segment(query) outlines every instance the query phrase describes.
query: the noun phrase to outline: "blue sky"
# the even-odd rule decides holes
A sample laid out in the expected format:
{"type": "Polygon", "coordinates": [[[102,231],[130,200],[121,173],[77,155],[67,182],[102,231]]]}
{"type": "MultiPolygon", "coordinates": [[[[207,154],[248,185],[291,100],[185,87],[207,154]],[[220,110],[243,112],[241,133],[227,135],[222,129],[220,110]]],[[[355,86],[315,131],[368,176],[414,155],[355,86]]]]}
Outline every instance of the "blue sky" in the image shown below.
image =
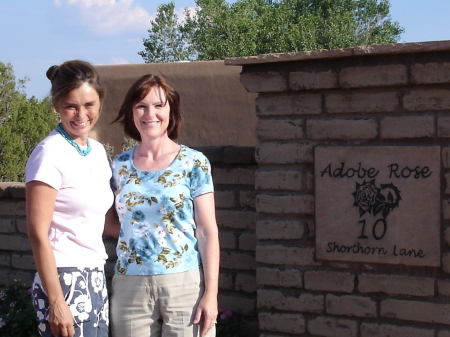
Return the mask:
{"type": "MultiPolygon", "coordinates": [[[[137,53],[143,49],[142,41],[148,34],[149,20],[154,19],[158,5],[171,1],[159,0],[0,0],[0,62],[13,64],[16,79],[29,78],[25,90],[28,95],[43,98],[48,94],[50,86],[44,72],[52,65],[61,63],[67,60],[77,58],[104,65],[127,63],[143,63],[142,59],[137,53]]],[[[450,0],[391,0],[391,16],[394,21],[398,21],[405,30],[400,42],[414,42],[450,40],[450,21],[448,17],[450,6],[450,0]]],[[[183,7],[195,7],[195,0],[175,0],[176,9],[181,13],[183,7]]]]}

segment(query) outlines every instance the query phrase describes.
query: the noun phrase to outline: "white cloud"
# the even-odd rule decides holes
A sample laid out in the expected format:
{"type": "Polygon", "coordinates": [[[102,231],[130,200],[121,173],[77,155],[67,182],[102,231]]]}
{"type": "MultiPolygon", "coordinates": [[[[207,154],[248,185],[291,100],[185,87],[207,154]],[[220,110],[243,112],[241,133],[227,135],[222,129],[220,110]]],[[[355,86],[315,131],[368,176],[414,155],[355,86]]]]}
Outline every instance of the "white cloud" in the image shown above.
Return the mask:
{"type": "Polygon", "coordinates": [[[151,15],[144,9],[138,5],[133,4],[134,0],[54,0],[54,5],[60,9],[66,9],[72,23],[81,25],[95,35],[113,35],[119,33],[134,31],[139,32],[145,32],[150,26],[151,15]],[[78,17],[79,21],[72,19],[78,17]]]}
{"type": "Polygon", "coordinates": [[[130,63],[125,59],[117,57],[111,57],[109,64],[111,65],[128,64],[130,63]]]}

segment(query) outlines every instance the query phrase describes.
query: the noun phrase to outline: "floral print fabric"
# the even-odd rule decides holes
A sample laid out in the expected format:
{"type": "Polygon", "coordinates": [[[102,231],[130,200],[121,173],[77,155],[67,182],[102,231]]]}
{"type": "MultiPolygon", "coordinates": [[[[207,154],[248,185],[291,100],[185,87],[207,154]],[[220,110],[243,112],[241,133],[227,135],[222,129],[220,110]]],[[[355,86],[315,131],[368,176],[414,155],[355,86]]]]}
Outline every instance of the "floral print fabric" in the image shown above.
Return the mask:
{"type": "Polygon", "coordinates": [[[201,263],[195,236],[195,228],[193,204],[194,198],[206,193],[213,192],[213,187],[210,164],[207,158],[200,152],[181,145],[180,151],[170,166],[164,170],[156,171],[142,171],[133,166],[133,160],[134,148],[118,156],[112,161],[113,180],[112,184],[115,195],[115,205],[121,224],[121,229],[116,251],[118,258],[115,268],[116,274],[133,275],[156,275],[183,272],[199,268],[201,263]]]}
{"type": "MultiPolygon", "coordinates": [[[[105,276],[103,270],[95,269],[58,268],[59,279],[66,302],[74,318],[75,337],[108,337],[109,313],[109,306],[105,276]]],[[[39,334],[44,337],[53,337],[48,320],[49,310],[48,299],[43,288],[39,275],[36,273],[32,289],[32,295],[33,305],[37,315],[39,334]]]]}

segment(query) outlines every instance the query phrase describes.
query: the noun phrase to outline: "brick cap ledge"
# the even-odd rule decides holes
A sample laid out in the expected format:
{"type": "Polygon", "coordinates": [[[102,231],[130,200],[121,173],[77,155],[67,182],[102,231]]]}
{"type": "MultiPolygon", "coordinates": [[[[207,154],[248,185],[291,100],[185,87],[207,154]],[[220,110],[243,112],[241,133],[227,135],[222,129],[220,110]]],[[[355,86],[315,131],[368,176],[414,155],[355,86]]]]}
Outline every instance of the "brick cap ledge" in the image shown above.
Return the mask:
{"type": "Polygon", "coordinates": [[[241,66],[255,64],[262,64],[282,62],[300,61],[304,60],[338,58],[367,55],[398,54],[424,52],[441,51],[450,50],[450,40],[436,41],[422,42],[389,44],[361,46],[348,48],[330,50],[322,49],[324,50],[307,51],[288,53],[282,53],[264,54],[255,56],[251,56],[230,58],[224,60],[225,65],[230,65],[241,66]]]}
{"type": "Polygon", "coordinates": [[[25,199],[25,183],[17,182],[0,182],[0,198],[10,198],[21,199],[25,199]]]}

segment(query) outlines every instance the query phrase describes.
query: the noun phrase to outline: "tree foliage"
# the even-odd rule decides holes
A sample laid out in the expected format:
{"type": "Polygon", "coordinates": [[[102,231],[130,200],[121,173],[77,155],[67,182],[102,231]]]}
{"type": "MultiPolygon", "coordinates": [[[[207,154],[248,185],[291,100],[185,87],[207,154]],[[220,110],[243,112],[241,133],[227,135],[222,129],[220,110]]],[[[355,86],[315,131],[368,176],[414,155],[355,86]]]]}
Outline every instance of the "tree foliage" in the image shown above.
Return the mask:
{"type": "Polygon", "coordinates": [[[16,81],[14,74],[12,65],[0,62],[0,170],[0,181],[24,181],[24,172],[26,161],[34,148],[56,125],[56,115],[53,111],[48,99],[39,100],[34,97],[29,98],[21,91],[24,87],[26,80],[20,80],[16,81]]]}
{"type": "Polygon", "coordinates": [[[185,17],[180,22],[174,12],[174,3],[159,6],[156,20],[151,22],[148,39],[144,39],[144,51],[139,52],[146,62],[165,62],[179,60],[215,60],[231,57],[246,56],[262,54],[324,49],[333,49],[375,44],[393,43],[398,41],[403,30],[397,22],[392,22],[389,15],[390,4],[389,0],[238,0],[232,4],[225,0],[196,0],[197,7],[193,11],[185,10],[185,17]],[[171,39],[160,38],[164,30],[170,32],[171,39]]]}
{"type": "Polygon", "coordinates": [[[144,39],[145,52],[142,51],[137,54],[142,56],[147,63],[154,62],[171,62],[180,60],[184,60],[188,58],[187,49],[184,43],[185,38],[182,28],[178,22],[178,17],[175,13],[175,4],[172,2],[167,4],[163,4],[158,7],[158,12],[155,20],[150,22],[152,27],[149,31],[149,38],[144,39]]]}

